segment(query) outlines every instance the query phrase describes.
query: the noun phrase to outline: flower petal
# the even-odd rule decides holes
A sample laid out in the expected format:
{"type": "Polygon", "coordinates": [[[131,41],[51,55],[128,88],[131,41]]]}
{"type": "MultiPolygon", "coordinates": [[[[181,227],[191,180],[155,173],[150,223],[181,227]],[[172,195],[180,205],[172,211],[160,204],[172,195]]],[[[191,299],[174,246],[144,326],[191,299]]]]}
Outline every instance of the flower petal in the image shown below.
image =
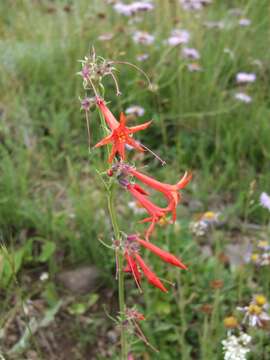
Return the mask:
{"type": "Polygon", "coordinates": [[[148,241],[142,240],[144,239],[137,238],[136,241],[143,246],[158,256],[164,261],[178,267],[186,270],[187,268],[179,259],[172,254],[166,251],[161,249],[155,245],[148,241]]]}
{"type": "Polygon", "coordinates": [[[155,274],[155,273],[151,271],[149,267],[148,267],[140,256],[139,254],[135,253],[134,256],[138,263],[141,269],[145,275],[149,283],[160,289],[160,290],[164,292],[168,292],[168,291],[164,286],[160,280],[155,274]]]}
{"type": "Polygon", "coordinates": [[[130,134],[132,134],[138,131],[143,130],[150,126],[150,125],[152,122],[153,121],[149,121],[145,123],[143,123],[143,124],[131,127],[128,130],[130,134]]]}
{"type": "Polygon", "coordinates": [[[100,98],[97,98],[96,103],[105,119],[106,122],[112,131],[119,127],[119,123],[109,109],[105,104],[104,100],[100,98]]]}
{"type": "Polygon", "coordinates": [[[94,146],[95,148],[106,145],[111,142],[113,138],[113,134],[111,132],[111,134],[107,136],[100,141],[94,146]]]}

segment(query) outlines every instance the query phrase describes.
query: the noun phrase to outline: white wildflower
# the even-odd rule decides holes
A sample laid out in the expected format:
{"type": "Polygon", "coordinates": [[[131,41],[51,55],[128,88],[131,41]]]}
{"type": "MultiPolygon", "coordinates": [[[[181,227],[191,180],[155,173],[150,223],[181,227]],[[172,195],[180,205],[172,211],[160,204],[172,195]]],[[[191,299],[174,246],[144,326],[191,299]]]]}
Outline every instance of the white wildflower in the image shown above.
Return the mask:
{"type": "Polygon", "coordinates": [[[241,72],[236,75],[236,81],[238,84],[242,84],[251,83],[255,82],[256,78],[256,74],[252,73],[249,73],[241,72]]]}
{"type": "Polygon", "coordinates": [[[243,332],[241,332],[239,336],[233,335],[229,332],[228,333],[227,338],[224,340],[222,342],[224,354],[224,360],[246,360],[246,356],[250,351],[249,347],[248,347],[250,343],[252,338],[247,334],[243,332]]]}
{"type": "Polygon", "coordinates": [[[242,321],[243,323],[247,323],[249,326],[254,327],[262,327],[264,322],[266,322],[270,321],[270,317],[268,313],[269,305],[267,302],[266,298],[262,295],[255,295],[249,305],[244,307],[237,307],[237,311],[238,310],[244,313],[244,317],[242,321]]]}
{"type": "Polygon", "coordinates": [[[121,2],[117,2],[114,6],[114,10],[120,14],[126,16],[130,16],[134,15],[139,12],[144,12],[152,10],[154,7],[154,5],[149,1],[141,2],[137,1],[130,4],[124,4],[121,2]]]}
{"type": "Polygon", "coordinates": [[[190,229],[193,234],[200,237],[206,235],[207,231],[208,231],[208,227],[207,223],[206,223],[202,221],[195,221],[190,223],[190,229]]]}
{"type": "Polygon", "coordinates": [[[190,34],[187,30],[181,29],[173,29],[170,36],[167,40],[167,43],[171,46],[177,46],[175,45],[185,44],[189,42],[190,38],[190,34]]]}
{"type": "Polygon", "coordinates": [[[132,37],[134,42],[137,43],[145,45],[150,45],[154,42],[155,38],[154,36],[145,31],[135,31],[132,37]]]}
{"type": "Polygon", "coordinates": [[[263,266],[269,266],[270,264],[270,254],[269,252],[265,252],[261,254],[258,260],[259,260],[258,265],[263,266]]]}
{"type": "Polygon", "coordinates": [[[249,261],[251,261],[255,264],[259,266],[269,266],[270,264],[270,246],[267,240],[260,240],[257,244],[257,251],[250,254],[249,261]]]}
{"type": "Polygon", "coordinates": [[[261,193],[260,198],[260,202],[261,206],[269,210],[270,212],[270,197],[266,192],[262,192],[264,193],[261,193]]]}
{"type": "Polygon", "coordinates": [[[128,107],[125,112],[126,114],[130,115],[134,115],[138,117],[143,116],[145,112],[144,108],[140,106],[136,105],[135,105],[128,107]]]}
{"type": "Polygon", "coordinates": [[[149,54],[145,53],[144,54],[140,54],[136,56],[136,59],[141,62],[142,62],[148,59],[149,58],[149,54]]]}
{"type": "Polygon", "coordinates": [[[203,213],[197,221],[191,222],[190,227],[191,232],[195,235],[198,236],[203,236],[212,228],[220,224],[221,223],[220,219],[220,215],[222,215],[218,212],[208,211],[204,213],[203,213]]]}
{"type": "Polygon", "coordinates": [[[182,56],[186,58],[196,60],[200,59],[200,55],[198,51],[196,49],[192,48],[184,47],[182,50],[182,56]]]}
{"type": "Polygon", "coordinates": [[[137,1],[131,4],[130,5],[134,12],[143,12],[150,11],[154,9],[154,6],[151,2],[147,1],[141,2],[137,1]]]}
{"type": "Polygon", "coordinates": [[[44,282],[45,281],[49,279],[49,274],[46,272],[42,272],[44,273],[41,273],[40,277],[40,281],[44,282]]]}
{"type": "Polygon", "coordinates": [[[188,70],[191,72],[197,72],[202,71],[202,67],[197,63],[191,63],[187,65],[188,70]]]}
{"type": "Polygon", "coordinates": [[[120,3],[122,2],[119,2],[114,5],[114,10],[118,13],[125,16],[131,16],[133,14],[132,9],[130,6],[131,5],[120,3]]]}
{"type": "Polygon", "coordinates": [[[240,93],[236,93],[234,97],[235,97],[235,99],[245,103],[250,103],[252,102],[252,98],[248,95],[242,92],[238,92],[240,93]]]}
{"type": "Polygon", "coordinates": [[[141,214],[145,212],[143,208],[139,207],[137,202],[133,201],[129,201],[131,202],[128,202],[128,207],[132,210],[134,214],[141,214]]]}
{"type": "Polygon", "coordinates": [[[251,20],[246,18],[241,18],[239,21],[239,25],[245,27],[249,26],[251,24],[251,20]]]}
{"type": "Polygon", "coordinates": [[[109,41],[113,38],[114,34],[112,33],[106,33],[99,35],[98,38],[99,41],[109,41]]]}
{"type": "Polygon", "coordinates": [[[180,5],[181,5],[184,10],[191,10],[189,11],[196,10],[194,11],[200,10],[202,9],[204,5],[210,4],[213,1],[209,0],[179,0],[180,5]]]}

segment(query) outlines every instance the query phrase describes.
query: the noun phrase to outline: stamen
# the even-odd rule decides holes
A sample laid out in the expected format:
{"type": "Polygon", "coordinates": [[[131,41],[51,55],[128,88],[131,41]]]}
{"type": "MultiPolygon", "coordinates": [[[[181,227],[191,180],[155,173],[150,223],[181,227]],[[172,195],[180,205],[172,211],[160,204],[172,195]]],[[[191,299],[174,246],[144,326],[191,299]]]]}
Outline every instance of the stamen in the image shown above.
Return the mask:
{"type": "Polygon", "coordinates": [[[152,345],[150,343],[144,334],[140,327],[135,320],[132,320],[132,322],[138,333],[137,334],[138,337],[148,346],[154,351],[157,353],[160,351],[158,350],[152,345]]]}
{"type": "Polygon", "coordinates": [[[112,71],[111,70],[110,74],[112,77],[116,87],[116,94],[117,96],[121,96],[122,93],[121,92],[119,88],[119,86],[116,78],[112,71]]]}
{"type": "Polygon", "coordinates": [[[159,156],[146,146],[144,144],[140,143],[140,147],[141,146],[144,148],[154,156],[157,160],[161,162],[162,166],[166,165],[166,161],[162,160],[159,156]]]}
{"type": "Polygon", "coordinates": [[[91,85],[93,90],[96,97],[97,98],[99,98],[98,92],[97,91],[91,79],[92,78],[88,76],[87,78],[89,81],[91,85]]]}
{"type": "Polygon", "coordinates": [[[138,71],[144,75],[148,82],[149,88],[150,89],[154,88],[153,87],[152,83],[151,82],[151,81],[148,76],[142,69],[135,65],[129,62],[123,61],[111,61],[111,63],[116,64],[121,64],[128,65],[134,68],[138,71]]]}

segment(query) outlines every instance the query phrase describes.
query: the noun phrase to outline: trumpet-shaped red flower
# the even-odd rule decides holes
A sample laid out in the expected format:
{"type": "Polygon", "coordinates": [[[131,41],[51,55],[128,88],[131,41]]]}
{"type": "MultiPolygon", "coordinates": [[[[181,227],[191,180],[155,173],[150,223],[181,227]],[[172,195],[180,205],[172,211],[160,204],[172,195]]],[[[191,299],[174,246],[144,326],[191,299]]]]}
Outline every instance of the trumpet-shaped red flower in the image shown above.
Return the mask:
{"type": "Polygon", "coordinates": [[[156,255],[160,257],[164,262],[170,263],[170,264],[185,270],[187,269],[186,265],[183,264],[177,257],[170,253],[166,251],[161,249],[155,245],[151,243],[137,237],[136,240],[138,243],[152,252],[156,255]]]}
{"type": "Polygon", "coordinates": [[[110,128],[112,132],[95,145],[95,147],[99,147],[111,143],[113,144],[111,152],[108,161],[110,164],[117,153],[123,161],[126,157],[125,152],[125,145],[129,145],[139,151],[143,152],[144,148],[135,140],[132,137],[133,134],[139,131],[147,128],[151,123],[151,121],[145,123],[137,126],[131,127],[126,127],[126,117],[123,112],[120,115],[120,123],[118,122],[110,111],[105,104],[103,100],[97,99],[97,104],[104,117],[106,122],[110,128]]]}
{"type": "Polygon", "coordinates": [[[126,188],[131,194],[148,213],[150,217],[144,219],[140,222],[151,222],[150,226],[149,227],[146,232],[146,240],[148,241],[150,236],[152,233],[156,224],[157,223],[161,222],[166,219],[166,214],[170,211],[171,211],[169,207],[165,208],[163,208],[159,207],[150,201],[147,197],[148,196],[143,193],[142,192],[143,189],[138,190],[138,186],[137,184],[133,185],[129,183],[127,183],[126,188]]]}
{"type": "Polygon", "coordinates": [[[168,291],[164,286],[160,280],[155,274],[156,273],[152,272],[150,268],[146,265],[144,261],[138,253],[135,253],[134,256],[139,265],[141,269],[145,275],[149,283],[160,289],[160,290],[164,292],[168,292],[168,291]]]}
{"type": "Polygon", "coordinates": [[[173,265],[182,269],[187,269],[187,267],[175,256],[167,251],[163,250],[151,243],[139,238],[137,235],[128,235],[126,242],[125,253],[125,257],[127,261],[127,266],[125,269],[126,272],[131,272],[138,287],[140,288],[141,275],[138,269],[138,267],[140,268],[147,279],[149,283],[150,283],[164,292],[167,292],[167,290],[164,286],[160,280],[152,270],[146,265],[144,261],[139,254],[139,247],[140,245],[146,248],[162,259],[163,261],[173,265]]]}
{"type": "Polygon", "coordinates": [[[119,125],[119,123],[106,105],[103,99],[99,98],[97,98],[96,101],[96,103],[100,110],[107,124],[112,131],[116,129],[119,125]]]}
{"type": "Polygon", "coordinates": [[[192,177],[192,175],[186,172],[177,184],[173,185],[168,184],[160,182],[151,177],[144,174],[138,171],[134,167],[128,166],[124,166],[124,170],[135,177],[142,182],[152,188],[158,191],[163,193],[168,200],[168,208],[172,213],[172,217],[174,222],[176,219],[176,208],[181,199],[181,194],[180,196],[179,190],[183,189],[190,181],[192,177]]]}

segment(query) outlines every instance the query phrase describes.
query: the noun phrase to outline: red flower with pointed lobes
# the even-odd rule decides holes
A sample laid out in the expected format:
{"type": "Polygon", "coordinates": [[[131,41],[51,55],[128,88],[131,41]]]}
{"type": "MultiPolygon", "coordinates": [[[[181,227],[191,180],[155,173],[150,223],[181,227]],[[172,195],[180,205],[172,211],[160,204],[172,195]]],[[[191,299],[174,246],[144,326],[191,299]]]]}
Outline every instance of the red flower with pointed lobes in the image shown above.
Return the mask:
{"type": "Polygon", "coordinates": [[[160,289],[160,290],[164,292],[168,292],[168,291],[164,286],[160,280],[155,274],[155,273],[150,270],[150,269],[145,263],[141,257],[138,253],[135,253],[134,256],[138,263],[141,269],[145,275],[149,283],[160,289]]]}
{"type": "Polygon", "coordinates": [[[166,251],[161,249],[155,245],[151,243],[137,237],[136,240],[139,244],[143,246],[158,256],[165,262],[169,263],[173,265],[182,269],[187,270],[187,266],[182,263],[177,257],[170,253],[166,251]]]}
{"type": "Polygon", "coordinates": [[[112,131],[111,133],[95,145],[95,147],[99,147],[111,143],[113,144],[111,152],[108,161],[110,164],[114,158],[117,153],[123,161],[126,157],[125,152],[125,145],[129,145],[139,151],[143,152],[144,148],[135,140],[132,137],[133,134],[139,131],[147,128],[151,123],[151,121],[145,123],[137,126],[131,127],[126,127],[126,117],[123,112],[120,115],[120,124],[116,119],[107,107],[102,99],[97,99],[97,105],[102,113],[104,117],[106,122],[112,131]]]}
{"type": "Polygon", "coordinates": [[[163,193],[169,202],[167,207],[172,213],[172,217],[174,222],[176,219],[176,208],[181,199],[181,195],[179,194],[179,190],[183,189],[190,181],[192,177],[192,175],[186,172],[182,178],[177,184],[173,185],[168,184],[160,182],[151,177],[144,174],[138,171],[133,167],[127,165],[123,167],[124,171],[132,175],[145,184],[154,189],[158,191],[163,193]]]}
{"type": "Polygon", "coordinates": [[[124,184],[126,188],[131,194],[140,204],[148,213],[151,216],[147,218],[142,220],[141,222],[151,222],[150,226],[149,227],[146,232],[146,239],[148,242],[150,236],[154,230],[155,224],[164,221],[166,218],[166,214],[171,211],[169,207],[165,208],[162,208],[157,206],[148,199],[146,195],[142,192],[142,187],[138,192],[138,186],[137,184],[133,185],[128,182],[124,184]]]}
{"type": "Polygon", "coordinates": [[[167,251],[163,250],[151,243],[141,239],[135,234],[127,236],[126,244],[125,249],[125,257],[127,261],[127,266],[124,271],[132,273],[132,274],[137,285],[140,290],[140,284],[141,276],[138,267],[138,265],[150,283],[161,290],[167,293],[167,290],[162,283],[155,273],[153,273],[145,263],[138,253],[140,245],[146,248],[158,256],[165,262],[169,263],[182,269],[187,269],[187,267],[175,256],[167,251]]]}

